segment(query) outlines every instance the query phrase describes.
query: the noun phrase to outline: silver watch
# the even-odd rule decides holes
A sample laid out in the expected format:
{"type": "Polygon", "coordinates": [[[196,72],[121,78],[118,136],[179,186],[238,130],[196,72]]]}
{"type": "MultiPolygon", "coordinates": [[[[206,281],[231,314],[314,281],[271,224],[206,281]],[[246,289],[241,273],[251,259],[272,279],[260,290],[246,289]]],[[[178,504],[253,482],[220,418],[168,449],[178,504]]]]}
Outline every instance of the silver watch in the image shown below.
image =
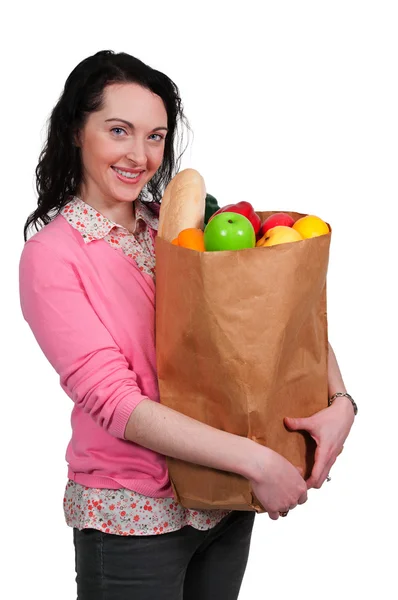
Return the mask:
{"type": "Polygon", "coordinates": [[[354,411],[354,415],[357,415],[358,411],[358,408],[354,400],[351,395],[347,393],[337,392],[328,399],[328,406],[330,406],[337,397],[346,397],[349,399],[352,404],[354,411]]]}

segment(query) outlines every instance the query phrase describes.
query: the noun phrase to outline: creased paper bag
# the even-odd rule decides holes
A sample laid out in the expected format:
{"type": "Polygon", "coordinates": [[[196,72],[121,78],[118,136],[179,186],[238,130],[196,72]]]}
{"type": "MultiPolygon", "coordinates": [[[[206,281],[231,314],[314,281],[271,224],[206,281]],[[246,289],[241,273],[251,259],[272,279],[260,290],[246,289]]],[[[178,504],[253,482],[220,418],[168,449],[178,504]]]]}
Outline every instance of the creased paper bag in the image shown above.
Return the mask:
{"type": "MultiPolygon", "coordinates": [[[[278,452],[295,465],[302,467],[307,477],[313,465],[315,444],[308,434],[287,431],[283,423],[283,416],[300,417],[309,416],[327,406],[328,395],[327,376],[328,342],[327,338],[326,281],[331,233],[319,237],[265,248],[256,248],[239,251],[202,253],[175,246],[157,236],[156,241],[156,342],[160,402],[184,414],[222,430],[249,438],[278,452]]],[[[240,475],[204,467],[168,457],[169,474],[177,500],[186,508],[203,508],[265,511],[252,492],[249,481],[240,475]]],[[[258,212],[262,220],[277,211],[258,212]]],[[[285,211],[297,219],[304,214],[285,211]]]]}

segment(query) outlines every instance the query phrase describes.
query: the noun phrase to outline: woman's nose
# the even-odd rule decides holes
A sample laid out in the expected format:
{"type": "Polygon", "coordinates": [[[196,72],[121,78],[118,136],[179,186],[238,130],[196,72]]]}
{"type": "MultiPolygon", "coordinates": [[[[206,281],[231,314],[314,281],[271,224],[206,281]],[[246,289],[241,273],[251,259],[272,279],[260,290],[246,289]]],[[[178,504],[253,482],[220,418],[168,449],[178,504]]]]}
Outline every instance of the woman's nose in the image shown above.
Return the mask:
{"type": "Polygon", "coordinates": [[[131,161],[140,166],[145,165],[147,161],[145,146],[145,142],[135,139],[130,147],[127,152],[126,157],[131,161]]]}

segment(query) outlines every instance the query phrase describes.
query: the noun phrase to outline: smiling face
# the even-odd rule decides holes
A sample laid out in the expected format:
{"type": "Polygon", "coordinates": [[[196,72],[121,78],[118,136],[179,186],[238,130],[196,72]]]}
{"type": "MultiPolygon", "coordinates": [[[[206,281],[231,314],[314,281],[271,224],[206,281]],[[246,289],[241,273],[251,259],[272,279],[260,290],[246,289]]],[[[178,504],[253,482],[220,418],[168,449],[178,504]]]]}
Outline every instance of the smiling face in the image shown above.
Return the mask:
{"type": "Polygon", "coordinates": [[[102,109],[89,114],[87,121],[78,135],[78,143],[80,147],[83,167],[83,182],[78,194],[85,202],[95,205],[109,205],[118,202],[130,202],[134,201],[159,168],[163,159],[167,126],[167,114],[162,98],[135,83],[111,84],[104,89],[102,109]]]}

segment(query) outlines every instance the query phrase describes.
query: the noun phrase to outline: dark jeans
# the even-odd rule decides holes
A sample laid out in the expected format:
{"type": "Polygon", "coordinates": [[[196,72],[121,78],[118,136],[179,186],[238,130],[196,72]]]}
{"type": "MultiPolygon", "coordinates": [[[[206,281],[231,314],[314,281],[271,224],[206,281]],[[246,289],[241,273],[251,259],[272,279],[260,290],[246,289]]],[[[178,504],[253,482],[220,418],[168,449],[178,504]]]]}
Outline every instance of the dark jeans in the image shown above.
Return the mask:
{"type": "Polygon", "coordinates": [[[119,536],[92,529],[74,530],[78,600],[237,600],[247,563],[255,513],[247,511],[233,511],[209,531],[200,531],[188,526],[171,533],[147,536],[119,536]]]}

